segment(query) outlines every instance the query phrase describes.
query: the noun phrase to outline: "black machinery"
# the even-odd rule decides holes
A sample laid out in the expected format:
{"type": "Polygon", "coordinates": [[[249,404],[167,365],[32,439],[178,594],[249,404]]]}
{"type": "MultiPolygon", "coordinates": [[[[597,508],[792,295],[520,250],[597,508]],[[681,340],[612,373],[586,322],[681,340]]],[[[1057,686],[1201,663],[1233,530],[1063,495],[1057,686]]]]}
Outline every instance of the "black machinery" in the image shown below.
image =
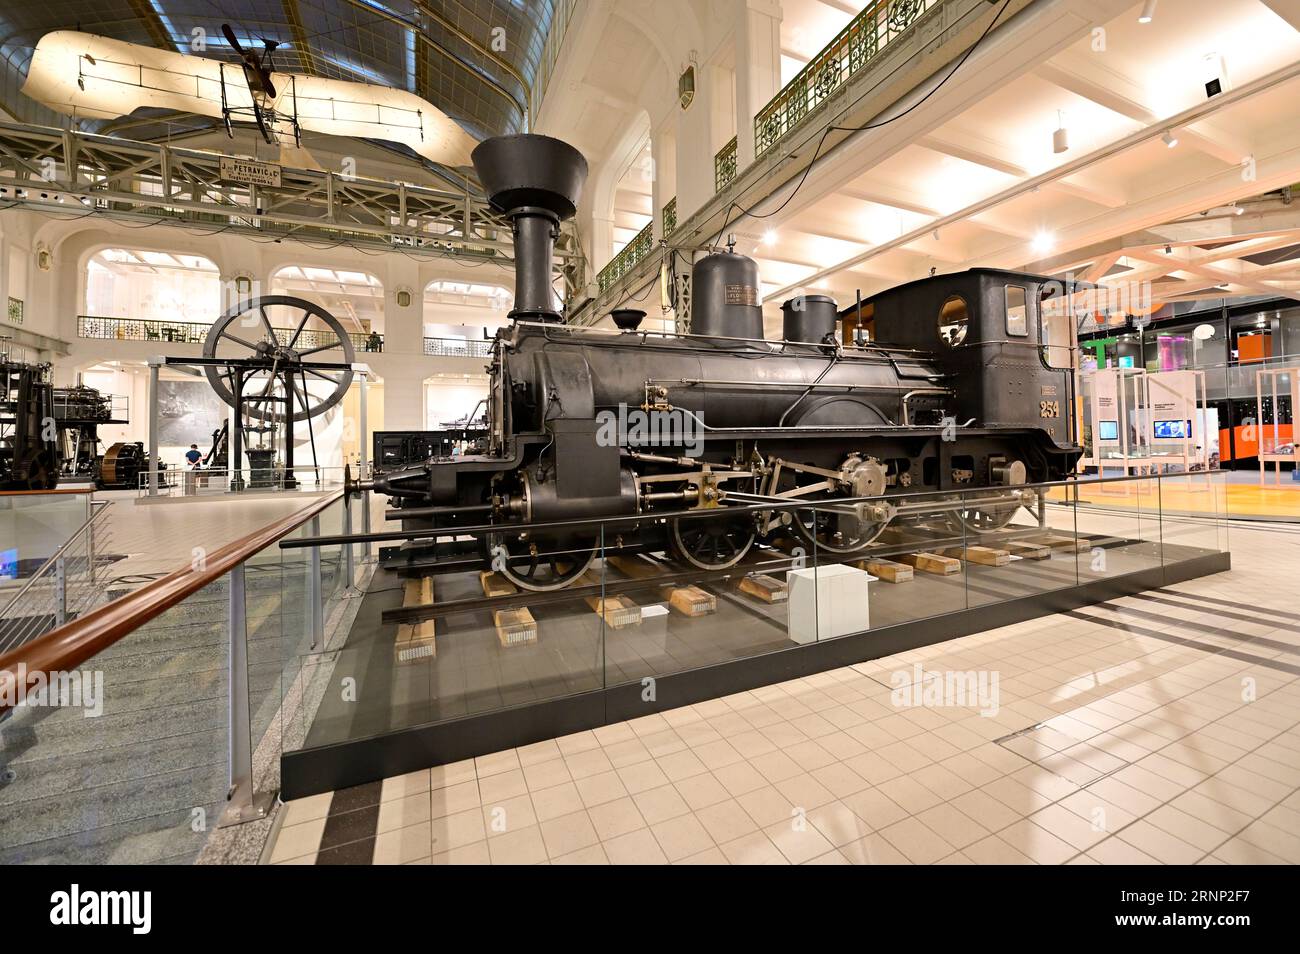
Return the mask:
{"type": "Polygon", "coordinates": [[[484,452],[487,429],[483,424],[477,424],[420,431],[376,431],[373,435],[373,469],[380,474],[439,458],[449,459],[457,456],[484,452]]]}
{"type": "Polygon", "coordinates": [[[201,358],[166,358],[167,365],[200,368],[217,395],[236,411],[237,426],[230,430],[228,423],[214,431],[212,448],[202,461],[209,470],[230,470],[229,489],[295,487],[294,424],[306,422],[314,463],[318,465],[312,421],[342,401],[353,378],[354,346],[347,332],[333,315],[311,302],[291,296],[273,295],[242,301],[223,314],[207,333],[201,358]],[[248,457],[248,480],[239,462],[248,457]],[[339,359],[324,362],[313,355],[339,359]]]}
{"type": "Polygon", "coordinates": [[[50,364],[33,364],[11,359],[6,351],[0,354],[0,490],[46,490],[55,488],[59,478],[57,429],[54,423],[53,389],[50,364]]]}
{"type": "Polygon", "coordinates": [[[128,423],[126,419],[116,416],[112,396],[101,393],[98,389],[79,383],[73,387],[54,388],[53,397],[54,415],[57,427],[61,475],[66,478],[95,481],[102,490],[106,486],[101,482],[102,466],[99,451],[100,439],[97,432],[100,425],[128,423]]]}
{"type": "MultiPolygon", "coordinates": [[[[117,442],[107,448],[102,457],[98,458],[94,475],[96,486],[102,490],[121,489],[138,490],[141,486],[140,475],[148,472],[150,464],[150,456],[142,442],[117,442]]],[[[166,486],[163,474],[167,468],[161,460],[155,465],[159,473],[159,486],[166,486]]]]}
{"type": "Polygon", "coordinates": [[[782,340],[765,340],[757,264],[729,248],[705,253],[693,266],[689,336],[637,331],[638,314],[627,309],[615,315],[619,332],[562,325],[550,279],[553,246],[561,221],[574,213],[587,167],[582,155],[563,142],[534,134],[489,139],[474,149],[473,162],[493,205],[514,220],[516,291],[513,324],[497,332],[491,360],[487,431],[482,452],[450,459],[436,458],[353,485],[396,498],[389,515],[409,531],[500,524],[500,532],[486,535],[481,556],[522,589],[555,590],[577,580],[595,557],[599,540],[592,518],[646,516],[645,521],[623,524],[609,547],[671,549],[691,566],[716,571],[737,564],[756,540],[783,534],[839,555],[861,551],[894,520],[917,519],[922,506],[899,495],[932,490],[924,512],[933,517],[936,498],[948,501],[947,520],[979,531],[1003,526],[1036,496],[1020,485],[1068,477],[1080,455],[1072,422],[1074,394],[1072,289],[1035,275],[984,269],[922,279],[856,303],[847,326],[872,328],[870,344],[841,344],[840,322],[850,316],[828,297],[807,295],[784,304],[782,340]],[[817,503],[818,510],[763,511],[761,503],[817,503]],[[679,519],[673,515],[702,510],[715,512],[709,519],[679,519]]]}

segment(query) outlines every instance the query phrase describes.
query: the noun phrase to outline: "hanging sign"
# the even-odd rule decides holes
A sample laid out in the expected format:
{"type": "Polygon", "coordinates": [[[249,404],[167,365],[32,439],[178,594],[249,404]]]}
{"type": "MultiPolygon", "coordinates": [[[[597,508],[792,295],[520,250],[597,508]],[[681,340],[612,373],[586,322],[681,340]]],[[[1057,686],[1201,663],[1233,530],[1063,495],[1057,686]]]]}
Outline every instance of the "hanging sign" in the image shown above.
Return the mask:
{"type": "Polygon", "coordinates": [[[219,177],[224,180],[271,187],[281,187],[281,167],[276,164],[232,157],[221,156],[219,166],[219,177]]]}

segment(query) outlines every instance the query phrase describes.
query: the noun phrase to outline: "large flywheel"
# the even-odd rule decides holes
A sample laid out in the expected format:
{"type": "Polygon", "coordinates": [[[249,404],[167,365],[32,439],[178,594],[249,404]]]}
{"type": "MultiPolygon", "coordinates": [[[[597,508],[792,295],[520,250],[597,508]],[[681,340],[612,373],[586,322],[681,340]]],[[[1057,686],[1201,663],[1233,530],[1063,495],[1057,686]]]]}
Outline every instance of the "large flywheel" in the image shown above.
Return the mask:
{"type": "MultiPolygon", "coordinates": [[[[231,308],[212,325],[203,347],[203,357],[232,360],[258,360],[264,365],[262,370],[250,372],[245,379],[243,394],[269,396],[278,389],[282,400],[263,402],[255,416],[267,423],[284,423],[287,407],[293,422],[317,417],[342,400],[352,382],[355,351],[348,333],[334,316],[316,304],[293,296],[273,295],[250,299],[231,308]],[[324,370],[307,367],[305,363],[327,363],[349,367],[324,370]]],[[[229,368],[209,365],[203,369],[210,386],[227,405],[235,406],[234,374],[229,368]]]]}

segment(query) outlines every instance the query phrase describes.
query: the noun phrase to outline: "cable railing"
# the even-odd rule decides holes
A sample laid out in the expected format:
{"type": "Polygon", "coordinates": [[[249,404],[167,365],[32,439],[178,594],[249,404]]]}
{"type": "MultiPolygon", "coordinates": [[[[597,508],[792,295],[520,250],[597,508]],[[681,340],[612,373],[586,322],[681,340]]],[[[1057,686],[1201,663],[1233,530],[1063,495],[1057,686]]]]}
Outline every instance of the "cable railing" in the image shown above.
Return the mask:
{"type": "Polygon", "coordinates": [[[105,553],[111,536],[102,519],[112,502],[90,500],[90,516],[41,565],[4,604],[0,612],[0,653],[7,653],[83,614],[99,602],[103,594],[97,578],[98,555],[105,553]]]}
{"type": "MultiPolygon", "coordinates": [[[[210,323],[136,319],[78,315],[78,337],[88,339],[203,344],[211,328],[210,323]]],[[[357,351],[375,353],[383,351],[384,336],[377,332],[358,332],[348,332],[348,337],[357,351]]],[[[333,332],[304,329],[297,334],[296,345],[304,349],[326,346],[339,340],[333,332]]],[[[294,329],[275,328],[276,336],[287,342],[294,337],[294,329]]]]}
{"type": "Polygon", "coordinates": [[[946,0],[876,0],[860,13],[779,92],[756,116],[754,121],[755,157],[760,158],[823,105],[860,70],[918,22],[924,14],[946,0]]]}
{"type": "Polygon", "coordinates": [[[597,279],[601,292],[605,291],[634,268],[637,263],[647,256],[653,247],[653,221],[650,221],[598,274],[597,279]]]}
{"type": "Polygon", "coordinates": [[[486,358],[491,356],[492,350],[492,342],[487,340],[432,337],[424,337],[423,342],[423,353],[427,356],[486,358]]]}

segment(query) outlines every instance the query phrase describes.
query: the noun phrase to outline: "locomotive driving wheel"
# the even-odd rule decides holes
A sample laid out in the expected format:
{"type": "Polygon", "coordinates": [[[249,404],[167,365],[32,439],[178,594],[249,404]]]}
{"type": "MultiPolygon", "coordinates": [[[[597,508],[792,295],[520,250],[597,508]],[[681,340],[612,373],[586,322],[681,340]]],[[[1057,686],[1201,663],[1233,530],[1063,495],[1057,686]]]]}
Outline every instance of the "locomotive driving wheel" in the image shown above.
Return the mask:
{"type": "Polygon", "coordinates": [[[521,534],[493,534],[488,539],[489,557],[493,571],[500,573],[521,589],[536,592],[547,592],[562,589],[570,585],[585,573],[595,559],[598,548],[596,541],[575,540],[564,543],[550,541],[540,542],[521,534]]]}
{"type": "Polygon", "coordinates": [[[809,546],[838,555],[849,555],[863,550],[885,531],[890,518],[875,519],[867,509],[854,505],[837,506],[818,502],[818,509],[799,509],[791,512],[791,527],[795,535],[809,546]]]}
{"type": "Polygon", "coordinates": [[[694,567],[704,570],[720,570],[735,566],[755,543],[756,529],[751,518],[719,515],[715,517],[689,518],[672,520],[670,538],[674,554],[694,567]]]}
{"type": "Polygon", "coordinates": [[[963,507],[948,512],[947,519],[950,526],[954,531],[968,531],[978,533],[987,533],[1002,529],[1008,525],[1016,515],[1022,505],[1017,501],[1006,500],[1004,494],[974,497],[966,499],[963,507]]]}

